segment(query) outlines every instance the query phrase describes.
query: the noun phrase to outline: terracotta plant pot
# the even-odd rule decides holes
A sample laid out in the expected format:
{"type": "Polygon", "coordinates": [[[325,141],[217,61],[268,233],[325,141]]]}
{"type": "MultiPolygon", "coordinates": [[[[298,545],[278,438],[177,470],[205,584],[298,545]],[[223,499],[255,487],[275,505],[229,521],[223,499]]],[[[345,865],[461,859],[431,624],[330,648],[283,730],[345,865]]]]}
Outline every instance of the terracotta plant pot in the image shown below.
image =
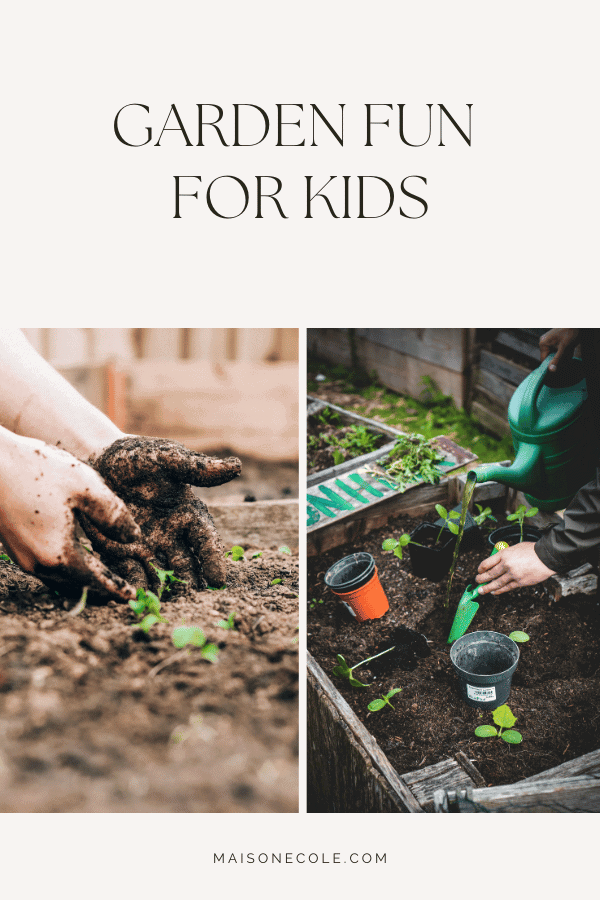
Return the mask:
{"type": "Polygon", "coordinates": [[[379,580],[374,559],[368,552],[358,552],[340,560],[330,567],[324,577],[326,585],[347,605],[358,621],[365,621],[382,617],[389,610],[389,604],[379,580]]]}

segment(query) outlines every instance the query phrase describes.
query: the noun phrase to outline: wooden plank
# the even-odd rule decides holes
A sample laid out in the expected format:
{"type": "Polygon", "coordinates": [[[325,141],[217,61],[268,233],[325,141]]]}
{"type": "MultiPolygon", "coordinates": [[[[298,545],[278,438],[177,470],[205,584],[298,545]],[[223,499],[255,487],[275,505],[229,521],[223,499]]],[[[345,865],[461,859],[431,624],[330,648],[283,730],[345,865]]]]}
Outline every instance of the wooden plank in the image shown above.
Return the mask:
{"type": "Polygon", "coordinates": [[[425,362],[431,363],[459,373],[464,372],[465,364],[463,333],[464,329],[456,328],[424,328],[420,329],[408,328],[398,329],[382,328],[357,328],[356,336],[366,340],[380,348],[385,348],[393,351],[397,354],[403,354],[425,362]]]}
{"type": "Polygon", "coordinates": [[[422,378],[429,375],[444,394],[452,396],[458,407],[463,406],[465,379],[462,372],[456,372],[444,367],[445,359],[440,354],[436,363],[399,353],[387,348],[374,344],[361,337],[357,340],[359,360],[364,370],[376,372],[381,383],[396,392],[419,398],[424,389],[422,378]]]}
{"type": "Polygon", "coordinates": [[[299,544],[299,503],[296,499],[284,500],[257,501],[252,503],[232,504],[207,502],[208,506],[218,532],[225,546],[239,545],[275,549],[285,544],[293,550],[297,549],[299,544]]]}
{"type": "Polygon", "coordinates": [[[443,790],[456,790],[485,785],[484,779],[463,753],[458,753],[456,759],[445,759],[439,763],[410,772],[401,774],[402,780],[410,789],[425,812],[432,812],[434,807],[434,796],[436,791],[443,790]]]}
{"type": "Polygon", "coordinates": [[[503,436],[510,433],[510,427],[505,417],[500,416],[496,413],[491,411],[478,401],[472,403],[471,414],[485,428],[497,436],[503,436]]]}
{"type": "Polygon", "coordinates": [[[598,589],[598,577],[590,563],[587,563],[564,575],[555,575],[550,577],[545,584],[552,595],[554,600],[558,601],[566,597],[581,594],[591,596],[595,595],[598,589]]]}
{"type": "Polygon", "coordinates": [[[577,776],[595,776],[600,777],[600,750],[596,750],[577,758],[563,763],[558,766],[540,773],[521,780],[520,784],[551,780],[554,778],[565,778],[577,776]]]}
{"type": "Polygon", "coordinates": [[[370,733],[365,728],[311,655],[307,653],[308,659],[307,723],[308,811],[341,813],[354,812],[402,812],[419,813],[423,811],[413,794],[393,768],[370,733]]]}
{"type": "Polygon", "coordinates": [[[480,355],[480,370],[487,371],[508,382],[516,387],[527,377],[531,370],[515,363],[489,351],[482,348],[480,355]]]}
{"type": "Polygon", "coordinates": [[[477,813],[553,813],[600,812],[600,778],[584,776],[562,778],[542,779],[535,782],[521,782],[511,785],[505,785],[489,788],[468,788],[461,790],[438,790],[434,796],[434,811],[442,813],[446,812],[477,813]]]}
{"type": "Polygon", "coordinates": [[[515,390],[515,386],[491,372],[479,369],[476,378],[476,385],[486,393],[496,399],[498,403],[507,409],[515,390]]]}
{"type": "Polygon", "coordinates": [[[531,361],[533,368],[537,368],[540,362],[540,356],[538,340],[523,332],[517,330],[511,331],[507,331],[500,330],[496,336],[495,340],[498,345],[506,347],[519,353],[531,361]]]}
{"type": "Polygon", "coordinates": [[[333,548],[349,542],[358,540],[361,536],[386,524],[390,518],[400,514],[414,516],[418,516],[430,511],[436,503],[448,504],[448,479],[442,479],[438,485],[424,484],[418,485],[402,494],[394,493],[373,508],[357,509],[353,516],[338,521],[334,520],[325,528],[307,533],[307,556],[320,555],[333,548]]]}

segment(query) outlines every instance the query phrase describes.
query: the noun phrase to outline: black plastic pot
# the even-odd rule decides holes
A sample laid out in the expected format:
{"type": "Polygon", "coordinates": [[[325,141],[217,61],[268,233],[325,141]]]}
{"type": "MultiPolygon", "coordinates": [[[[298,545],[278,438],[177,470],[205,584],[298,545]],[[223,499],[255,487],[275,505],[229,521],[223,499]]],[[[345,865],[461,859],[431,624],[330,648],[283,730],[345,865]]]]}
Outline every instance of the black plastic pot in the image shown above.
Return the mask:
{"type": "MultiPolygon", "coordinates": [[[[519,524],[517,522],[506,525],[494,530],[487,538],[492,550],[497,542],[502,541],[506,542],[510,546],[520,543],[521,533],[519,524]]],[[[534,526],[524,523],[523,530],[523,542],[537,542],[542,536],[542,532],[534,526]]]]}
{"type": "Polygon", "coordinates": [[[509,696],[513,674],[520,656],[518,647],[512,639],[503,634],[487,631],[468,633],[455,641],[450,651],[451,662],[458,676],[459,686],[459,694],[466,704],[472,707],[484,709],[495,709],[505,703],[509,696]]]}
{"type": "Polygon", "coordinates": [[[438,582],[449,572],[454,550],[455,536],[446,529],[442,533],[437,544],[435,542],[440,529],[430,522],[423,522],[410,535],[411,542],[407,545],[414,575],[426,578],[431,581],[438,582]]]}

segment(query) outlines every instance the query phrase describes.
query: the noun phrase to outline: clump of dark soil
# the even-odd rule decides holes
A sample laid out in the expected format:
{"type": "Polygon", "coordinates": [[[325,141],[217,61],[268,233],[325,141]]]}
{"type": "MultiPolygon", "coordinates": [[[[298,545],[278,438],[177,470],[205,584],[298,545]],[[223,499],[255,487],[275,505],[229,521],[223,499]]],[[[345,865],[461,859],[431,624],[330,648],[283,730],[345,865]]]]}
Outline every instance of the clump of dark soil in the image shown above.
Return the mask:
{"type": "Polygon", "coordinates": [[[448,580],[437,583],[413,576],[407,552],[402,560],[380,549],[383,539],[413,530],[418,520],[400,516],[384,528],[364,536],[359,547],[346,545],[308,561],[308,597],[324,601],[308,611],[308,648],[401,775],[463,752],[473,761],[489,785],[509,784],[600,748],[600,609],[597,599],[581,595],[555,603],[542,584],[495,597],[486,594],[469,630],[490,630],[507,634],[520,629],[530,634],[530,642],[519,645],[521,654],[508,702],[524,740],[516,747],[496,738],[476,739],[473,732],[478,725],[492,723],[491,712],[470,708],[458,698],[456,677],[450,662],[447,639],[458,601],[467,586],[473,583],[479,562],[490,552],[485,545],[460,556],[454,578],[449,612],[442,608],[448,580]],[[382,619],[357,624],[326,587],[322,577],[332,563],[358,549],[374,555],[380,579],[391,608],[382,619]],[[353,689],[347,682],[331,675],[339,652],[351,666],[397,639],[397,629],[403,625],[427,636],[430,656],[414,654],[415,667],[369,664],[357,670],[358,679],[369,684],[368,689],[353,689]],[[395,710],[368,712],[368,702],[399,686],[403,690],[394,699],[395,710]]]}
{"type": "Polygon", "coordinates": [[[276,551],[249,547],[243,560],[227,560],[227,586],[222,590],[187,591],[165,600],[162,611],[169,624],[155,624],[148,635],[131,625],[137,620],[131,609],[112,600],[105,605],[89,605],[77,616],[70,615],[74,606],[13,565],[0,563],[0,812],[296,812],[298,805],[297,732],[298,643],[297,618],[298,559],[276,551]],[[198,625],[221,650],[215,663],[204,660],[198,648],[177,650],[170,639],[174,626],[198,625]],[[235,612],[235,630],[225,630],[216,624],[235,612]],[[252,552],[262,549],[263,556],[251,559],[252,552]]]}
{"type": "Polygon", "coordinates": [[[310,475],[334,466],[336,464],[334,456],[335,451],[344,457],[340,462],[367,454],[390,442],[389,436],[378,432],[372,431],[365,426],[359,426],[362,437],[359,441],[360,446],[341,446],[346,442],[352,444],[356,443],[357,426],[343,426],[334,412],[331,421],[323,421],[318,415],[308,416],[307,429],[308,433],[307,450],[307,474],[310,475]]]}

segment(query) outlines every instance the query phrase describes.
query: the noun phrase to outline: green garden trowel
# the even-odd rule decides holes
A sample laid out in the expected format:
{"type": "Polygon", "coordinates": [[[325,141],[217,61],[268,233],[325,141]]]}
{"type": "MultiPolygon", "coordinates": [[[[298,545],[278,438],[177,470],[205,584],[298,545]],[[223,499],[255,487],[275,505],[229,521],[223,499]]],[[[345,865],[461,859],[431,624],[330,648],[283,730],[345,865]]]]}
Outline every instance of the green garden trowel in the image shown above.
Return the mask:
{"type": "MultiPolygon", "coordinates": [[[[457,608],[448,639],[447,643],[452,643],[465,634],[479,608],[479,604],[474,599],[478,597],[480,585],[473,586],[469,585],[463,594],[457,608]]],[[[508,547],[507,543],[503,541],[499,541],[494,547],[492,551],[491,556],[508,547]]]]}

